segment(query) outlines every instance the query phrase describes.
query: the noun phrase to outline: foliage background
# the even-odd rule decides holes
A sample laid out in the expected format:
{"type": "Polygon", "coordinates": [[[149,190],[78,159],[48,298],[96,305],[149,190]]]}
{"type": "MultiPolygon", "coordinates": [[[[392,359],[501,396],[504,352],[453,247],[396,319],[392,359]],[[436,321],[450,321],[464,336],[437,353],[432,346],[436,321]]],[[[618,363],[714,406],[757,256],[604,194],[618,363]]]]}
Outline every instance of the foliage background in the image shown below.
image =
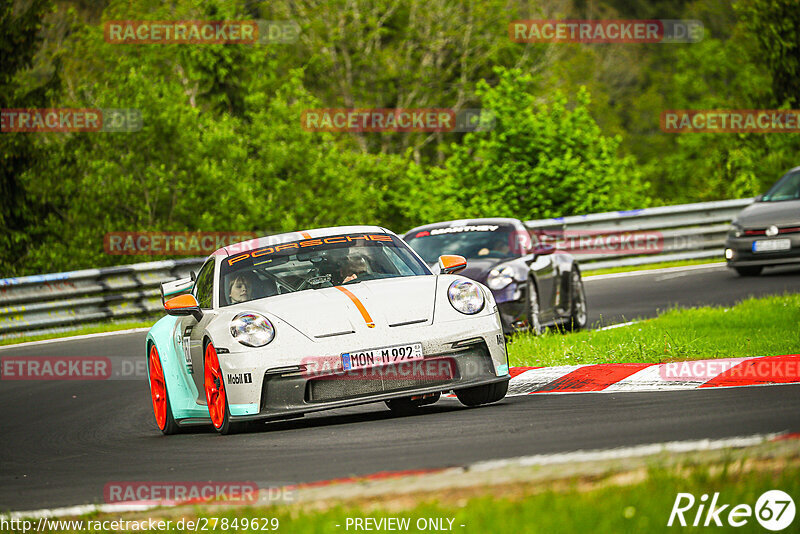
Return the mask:
{"type": "Polygon", "coordinates": [[[175,0],[171,2],[114,0],[2,0],[0,7],[0,108],[65,107],[136,108],[143,111],[143,130],[134,133],[0,134],[0,277],[145,261],[153,257],[110,256],[103,253],[103,234],[112,231],[284,231],[339,224],[377,223],[401,232],[416,224],[463,217],[509,216],[527,219],[758,195],[796,162],[800,139],[797,134],[665,134],[659,131],[659,114],[666,109],[798,108],[800,91],[800,11],[795,0],[552,0],[540,3],[517,0],[452,1],[448,0],[297,0],[175,0]],[[705,40],[694,44],[517,44],[509,41],[506,30],[511,19],[687,18],[704,22],[705,40]],[[323,107],[411,107],[490,108],[496,115],[495,129],[486,132],[341,134],[308,132],[299,126],[303,109],[323,107]],[[103,40],[103,22],[117,20],[258,19],[296,21],[302,29],[297,43],[262,45],[113,45],[103,40]]]}

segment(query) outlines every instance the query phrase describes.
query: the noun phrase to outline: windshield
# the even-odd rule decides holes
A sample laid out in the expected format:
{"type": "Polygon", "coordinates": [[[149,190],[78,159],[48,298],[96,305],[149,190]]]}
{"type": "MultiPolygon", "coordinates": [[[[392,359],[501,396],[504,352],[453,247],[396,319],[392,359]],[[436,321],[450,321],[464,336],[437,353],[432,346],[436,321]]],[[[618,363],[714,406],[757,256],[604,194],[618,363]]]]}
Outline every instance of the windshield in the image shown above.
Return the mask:
{"type": "Polygon", "coordinates": [[[405,237],[406,242],[429,264],[437,262],[439,256],[451,254],[460,255],[468,259],[501,258],[519,257],[515,228],[513,226],[484,224],[485,225],[470,225],[429,229],[418,231],[405,237]]]}
{"type": "Polygon", "coordinates": [[[220,306],[226,306],[272,296],[306,290],[358,283],[367,280],[431,274],[425,265],[420,262],[398,237],[387,234],[371,234],[367,233],[331,236],[317,239],[309,239],[269,246],[228,257],[222,263],[220,273],[220,306]]]}
{"type": "Polygon", "coordinates": [[[800,199],[800,171],[791,172],[783,176],[761,199],[762,202],[773,202],[789,200],[795,200],[800,199]]]}

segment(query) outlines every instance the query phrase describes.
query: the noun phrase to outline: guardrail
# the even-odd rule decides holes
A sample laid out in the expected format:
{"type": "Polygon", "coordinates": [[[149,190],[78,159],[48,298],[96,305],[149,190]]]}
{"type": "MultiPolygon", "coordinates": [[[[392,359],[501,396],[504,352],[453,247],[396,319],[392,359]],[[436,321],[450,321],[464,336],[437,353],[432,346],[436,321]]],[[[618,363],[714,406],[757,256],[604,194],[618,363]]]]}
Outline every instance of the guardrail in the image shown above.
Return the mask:
{"type": "Polygon", "coordinates": [[[584,272],[604,268],[643,265],[668,261],[715,258],[724,260],[724,243],[730,223],[740,210],[753,202],[753,198],[741,199],[671,206],[557,218],[525,221],[527,227],[538,232],[570,237],[577,243],[583,236],[586,246],[582,250],[573,252],[584,272]],[[608,244],[608,236],[619,236],[627,234],[640,234],[658,237],[658,245],[646,253],[639,251],[625,253],[624,246],[612,251],[608,244]],[[603,251],[595,253],[585,252],[594,249],[603,251]],[[600,243],[599,247],[594,247],[593,242],[600,243]]]}
{"type": "MultiPolygon", "coordinates": [[[[74,329],[80,326],[104,321],[154,316],[162,311],[159,288],[161,282],[186,277],[203,263],[203,258],[192,258],[24,277],[0,279],[0,339],[24,335],[47,334],[74,329]]],[[[732,200],[529,221],[524,222],[528,227],[537,230],[586,232],[593,237],[629,232],[660,232],[664,246],[656,253],[644,255],[619,253],[575,254],[584,271],[609,267],[636,265],[666,261],[705,258],[723,258],[723,244],[729,223],[742,208],[751,203],[753,199],[732,200]]]]}
{"type": "Polygon", "coordinates": [[[73,329],[82,325],[110,320],[129,319],[154,315],[163,311],[159,287],[162,281],[188,277],[192,270],[202,265],[203,258],[143,263],[109,268],[95,269],[4,279],[0,279],[0,338],[15,337],[24,333],[32,335],[46,334],[73,329]]]}

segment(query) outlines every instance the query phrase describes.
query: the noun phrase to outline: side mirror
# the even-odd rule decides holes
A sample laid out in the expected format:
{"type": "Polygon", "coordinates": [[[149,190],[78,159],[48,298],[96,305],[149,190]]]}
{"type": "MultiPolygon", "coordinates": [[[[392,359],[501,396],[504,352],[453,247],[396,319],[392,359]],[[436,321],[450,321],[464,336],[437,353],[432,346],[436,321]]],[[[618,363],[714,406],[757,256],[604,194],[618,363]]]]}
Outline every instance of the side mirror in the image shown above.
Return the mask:
{"type": "Polygon", "coordinates": [[[544,255],[548,255],[553,254],[556,250],[555,246],[551,244],[541,244],[533,249],[534,256],[544,255]]]}
{"type": "Polygon", "coordinates": [[[441,274],[453,274],[462,270],[467,267],[467,262],[464,257],[456,255],[443,255],[439,257],[439,266],[441,274]]]}
{"type": "Polygon", "coordinates": [[[164,303],[164,307],[168,315],[177,316],[184,316],[191,315],[199,322],[203,315],[196,298],[190,294],[185,294],[171,298],[164,303]]]}

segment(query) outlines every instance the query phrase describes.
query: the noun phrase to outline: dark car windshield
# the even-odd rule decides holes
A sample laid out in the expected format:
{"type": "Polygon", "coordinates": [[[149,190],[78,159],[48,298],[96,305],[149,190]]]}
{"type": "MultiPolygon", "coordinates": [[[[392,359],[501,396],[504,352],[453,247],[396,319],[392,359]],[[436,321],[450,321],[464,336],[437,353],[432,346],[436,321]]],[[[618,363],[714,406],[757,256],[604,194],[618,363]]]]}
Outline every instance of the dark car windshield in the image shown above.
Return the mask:
{"type": "Polygon", "coordinates": [[[800,171],[795,171],[784,175],[761,199],[762,202],[773,202],[800,199],[800,171]]]}
{"type": "Polygon", "coordinates": [[[429,264],[437,262],[439,256],[449,254],[460,255],[468,259],[496,258],[500,259],[505,258],[516,257],[520,255],[516,237],[517,233],[513,226],[496,224],[480,224],[449,227],[444,227],[421,230],[407,234],[404,238],[415,251],[429,264]]]}
{"type": "Polygon", "coordinates": [[[357,283],[368,280],[430,274],[429,269],[418,260],[403,241],[394,235],[375,233],[338,235],[277,244],[233,255],[223,260],[220,270],[220,305],[225,306],[286,293],[357,283]]]}

